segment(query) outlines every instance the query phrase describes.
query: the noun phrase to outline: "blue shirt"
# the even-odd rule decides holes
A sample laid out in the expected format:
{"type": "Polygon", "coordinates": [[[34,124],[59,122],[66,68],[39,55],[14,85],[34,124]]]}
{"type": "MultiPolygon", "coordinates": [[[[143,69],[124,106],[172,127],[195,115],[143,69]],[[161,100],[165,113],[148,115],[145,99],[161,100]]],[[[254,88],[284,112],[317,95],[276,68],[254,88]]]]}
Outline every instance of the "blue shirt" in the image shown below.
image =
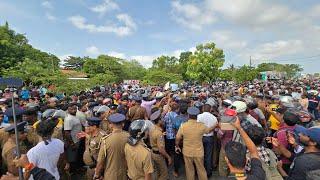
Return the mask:
{"type": "Polygon", "coordinates": [[[166,114],[164,118],[164,121],[166,129],[166,139],[175,139],[175,133],[174,126],[175,122],[174,121],[177,115],[177,113],[175,112],[170,112],[166,114]]]}
{"type": "Polygon", "coordinates": [[[30,95],[30,92],[27,90],[22,90],[21,93],[21,98],[25,100],[29,99],[30,95]]]}
{"type": "Polygon", "coordinates": [[[184,115],[180,114],[181,115],[177,115],[174,121],[174,129],[178,130],[180,128],[181,124],[182,124],[188,120],[188,115],[184,115]]]}

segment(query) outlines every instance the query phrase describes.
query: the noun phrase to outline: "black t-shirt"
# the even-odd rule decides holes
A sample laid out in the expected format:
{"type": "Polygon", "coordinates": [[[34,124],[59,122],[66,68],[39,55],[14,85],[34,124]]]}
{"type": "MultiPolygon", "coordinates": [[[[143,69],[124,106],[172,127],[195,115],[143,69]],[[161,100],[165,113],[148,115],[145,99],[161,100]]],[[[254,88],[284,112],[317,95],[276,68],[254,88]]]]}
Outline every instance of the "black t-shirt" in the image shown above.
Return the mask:
{"type": "MultiPolygon", "coordinates": [[[[246,173],[247,180],[264,180],[266,177],[265,172],[262,167],[261,161],[260,160],[256,158],[252,158],[251,161],[251,171],[248,173],[246,173]]],[[[226,179],[230,180],[234,180],[237,178],[233,177],[226,177],[228,178],[223,178],[226,179]]]]}
{"type": "Polygon", "coordinates": [[[293,166],[291,170],[290,169],[289,177],[288,177],[285,179],[292,180],[305,180],[307,172],[314,170],[320,169],[320,152],[316,152],[314,153],[305,153],[298,156],[297,156],[293,162],[293,166]]]}

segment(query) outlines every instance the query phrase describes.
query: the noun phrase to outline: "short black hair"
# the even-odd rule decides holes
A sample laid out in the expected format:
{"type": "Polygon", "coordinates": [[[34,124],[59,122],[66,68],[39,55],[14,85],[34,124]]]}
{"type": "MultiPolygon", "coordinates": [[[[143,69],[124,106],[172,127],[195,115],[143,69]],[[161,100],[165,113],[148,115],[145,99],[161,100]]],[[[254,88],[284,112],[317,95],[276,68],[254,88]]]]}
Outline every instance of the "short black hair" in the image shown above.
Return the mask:
{"type": "Polygon", "coordinates": [[[225,146],[225,152],[226,156],[228,159],[231,165],[235,167],[236,168],[242,169],[245,168],[246,162],[246,155],[247,151],[246,147],[242,144],[238,142],[233,141],[229,141],[225,146]]]}
{"type": "Polygon", "coordinates": [[[181,104],[180,105],[179,112],[182,114],[187,114],[188,104],[187,103],[183,103],[181,104]]]}
{"type": "Polygon", "coordinates": [[[293,126],[297,124],[298,123],[300,119],[298,115],[295,113],[291,111],[287,110],[284,114],[283,119],[285,123],[289,126],[293,126]]]}
{"type": "Polygon", "coordinates": [[[265,132],[263,128],[256,125],[250,125],[246,130],[246,132],[250,138],[254,143],[254,144],[258,146],[262,144],[265,138],[265,132]]]}
{"type": "Polygon", "coordinates": [[[197,119],[197,115],[190,115],[189,113],[189,118],[192,119],[197,119]]]}
{"type": "Polygon", "coordinates": [[[203,109],[204,112],[210,112],[211,108],[212,107],[208,104],[204,104],[203,109]]]}

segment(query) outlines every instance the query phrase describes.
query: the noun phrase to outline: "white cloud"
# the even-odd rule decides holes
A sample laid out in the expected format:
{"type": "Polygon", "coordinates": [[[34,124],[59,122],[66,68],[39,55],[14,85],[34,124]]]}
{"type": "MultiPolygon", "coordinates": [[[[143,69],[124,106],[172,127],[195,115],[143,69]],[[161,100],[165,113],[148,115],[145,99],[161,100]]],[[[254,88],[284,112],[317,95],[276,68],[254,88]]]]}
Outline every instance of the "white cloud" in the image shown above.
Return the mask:
{"type": "MultiPolygon", "coordinates": [[[[201,30],[204,26],[212,24],[216,22],[219,17],[219,21],[224,22],[230,23],[251,28],[255,30],[259,30],[276,26],[281,25],[293,24],[302,20],[300,14],[290,9],[286,6],[282,5],[278,3],[272,3],[271,1],[255,0],[205,0],[200,3],[183,3],[178,0],[176,0],[171,3],[172,10],[171,11],[173,18],[177,23],[187,27],[194,30],[201,30]]],[[[320,9],[315,9],[316,14],[320,9]]]]}
{"type": "Polygon", "coordinates": [[[60,58],[60,66],[63,67],[64,67],[65,62],[66,58],[67,60],[69,56],[75,56],[72,54],[65,54],[63,55],[58,56],[59,60],[60,58]]]}
{"type": "Polygon", "coordinates": [[[269,60],[280,59],[284,56],[296,55],[305,51],[304,45],[305,46],[301,40],[278,40],[270,42],[261,44],[256,46],[256,48],[250,49],[243,49],[243,53],[242,51],[238,56],[239,58],[244,60],[245,62],[241,61],[241,63],[247,63],[250,56],[251,56],[254,61],[255,65],[264,62],[265,60],[269,60]]]}
{"type": "Polygon", "coordinates": [[[275,3],[271,3],[271,1],[255,0],[226,0],[222,1],[218,0],[206,0],[205,7],[210,7],[211,11],[219,13],[222,17],[226,19],[235,24],[248,26],[255,29],[265,28],[269,26],[278,25],[285,23],[292,23],[298,20],[300,16],[296,12],[291,10],[287,7],[283,5],[275,3]]]}
{"type": "Polygon", "coordinates": [[[177,22],[177,23],[194,30],[201,30],[204,25],[209,25],[215,22],[216,21],[216,17],[215,17],[213,12],[208,10],[207,8],[199,6],[195,4],[189,3],[182,4],[180,1],[176,0],[171,2],[171,6],[172,8],[171,13],[173,20],[177,22]]]}
{"type": "Polygon", "coordinates": [[[124,53],[120,53],[115,51],[111,51],[107,53],[108,55],[114,57],[122,59],[126,59],[126,55],[124,53]]]}
{"type": "Polygon", "coordinates": [[[48,9],[53,9],[53,6],[51,2],[49,1],[43,1],[41,4],[42,6],[48,9]]]}
{"type": "Polygon", "coordinates": [[[231,31],[214,31],[213,35],[212,33],[213,41],[214,42],[215,42],[218,48],[226,49],[226,50],[230,49],[233,50],[238,50],[246,47],[247,46],[247,42],[243,40],[240,40],[237,38],[235,36],[231,31]]]}
{"type": "Polygon", "coordinates": [[[85,53],[89,53],[88,54],[96,56],[100,54],[100,50],[95,46],[89,46],[91,47],[87,47],[85,51],[87,52],[85,53]]]}
{"type": "Polygon", "coordinates": [[[122,24],[123,25],[110,24],[102,25],[98,25],[87,23],[87,19],[79,15],[70,17],[68,19],[74,26],[80,29],[86,30],[92,33],[114,33],[119,36],[127,36],[133,33],[137,28],[136,24],[135,23],[131,17],[127,14],[118,14],[116,17],[118,21],[118,24],[122,24]]]}
{"type": "Polygon", "coordinates": [[[117,3],[116,3],[111,0],[105,0],[101,3],[103,4],[100,4],[89,9],[92,11],[98,13],[102,16],[107,12],[109,12],[113,10],[117,10],[120,9],[117,3]]]}
{"type": "Polygon", "coordinates": [[[132,59],[136,60],[142,65],[147,68],[151,67],[152,65],[153,60],[157,58],[158,57],[160,56],[156,55],[134,55],[136,56],[131,56],[129,57],[130,61],[132,59]]]}
{"type": "Polygon", "coordinates": [[[53,21],[57,20],[57,18],[51,14],[50,13],[46,13],[45,15],[48,20],[53,21]]]}
{"type": "Polygon", "coordinates": [[[309,13],[310,16],[316,18],[320,18],[320,4],[317,5],[311,8],[310,12],[309,13]]]}

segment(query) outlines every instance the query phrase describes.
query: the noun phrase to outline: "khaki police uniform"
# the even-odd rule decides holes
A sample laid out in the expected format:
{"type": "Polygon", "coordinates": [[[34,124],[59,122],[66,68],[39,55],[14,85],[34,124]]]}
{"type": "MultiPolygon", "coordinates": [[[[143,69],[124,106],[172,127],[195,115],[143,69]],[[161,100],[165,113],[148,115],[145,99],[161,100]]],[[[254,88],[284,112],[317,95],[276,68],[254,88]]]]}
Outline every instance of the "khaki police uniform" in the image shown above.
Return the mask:
{"type": "Polygon", "coordinates": [[[104,177],[105,180],[113,179],[122,180],[127,180],[127,168],[124,151],[124,148],[129,136],[130,135],[126,132],[121,130],[117,131],[113,131],[113,132],[102,139],[101,147],[99,152],[98,161],[99,162],[104,162],[105,166],[104,177]]]}
{"type": "MultiPolygon", "coordinates": [[[[17,147],[14,139],[11,138],[10,137],[4,145],[2,151],[2,157],[4,165],[8,172],[14,174],[12,175],[18,176],[18,168],[16,168],[13,162],[13,161],[17,156],[17,147]]],[[[20,145],[20,153],[22,154],[26,154],[28,150],[23,146],[20,145]]]]}
{"type": "Polygon", "coordinates": [[[9,133],[5,131],[5,128],[1,128],[0,131],[0,146],[1,148],[0,149],[3,148],[4,144],[5,144],[9,137],[9,133]]]}
{"type": "Polygon", "coordinates": [[[128,167],[128,175],[130,179],[135,180],[144,180],[145,178],[145,174],[149,174],[154,172],[154,170],[152,162],[151,153],[150,151],[144,143],[140,141],[134,146],[132,146],[127,143],[124,150],[127,163],[128,167]]]}
{"type": "Polygon", "coordinates": [[[27,136],[28,141],[33,145],[31,146],[34,146],[38,144],[40,140],[38,134],[37,136],[36,128],[35,128],[32,126],[28,125],[27,128],[28,129],[27,136]]]}
{"type": "Polygon", "coordinates": [[[207,133],[211,130],[202,123],[198,122],[195,120],[189,119],[188,121],[181,125],[176,136],[178,138],[183,138],[183,148],[182,152],[184,156],[185,165],[187,180],[194,180],[195,178],[195,173],[194,164],[195,166],[197,171],[198,177],[199,180],[207,180],[207,174],[203,164],[204,160],[204,152],[202,138],[203,138],[203,134],[207,133]]]}
{"type": "Polygon", "coordinates": [[[128,112],[128,117],[130,121],[132,121],[140,119],[145,119],[146,110],[145,108],[140,106],[141,105],[136,105],[132,107],[131,107],[128,112]]]}
{"type": "Polygon", "coordinates": [[[156,179],[159,180],[167,180],[168,178],[168,171],[165,159],[164,158],[160,153],[159,151],[159,147],[161,147],[165,148],[165,144],[162,130],[160,127],[156,126],[155,127],[150,133],[150,143],[152,150],[152,159],[154,164],[154,168],[156,173],[156,179]]]}
{"type": "Polygon", "coordinates": [[[97,135],[93,136],[90,136],[87,140],[86,138],[85,151],[83,155],[83,160],[86,165],[90,167],[88,168],[87,172],[87,178],[89,179],[93,179],[94,174],[94,170],[97,164],[99,150],[101,146],[101,142],[103,138],[106,134],[104,131],[100,130],[97,135]]]}

